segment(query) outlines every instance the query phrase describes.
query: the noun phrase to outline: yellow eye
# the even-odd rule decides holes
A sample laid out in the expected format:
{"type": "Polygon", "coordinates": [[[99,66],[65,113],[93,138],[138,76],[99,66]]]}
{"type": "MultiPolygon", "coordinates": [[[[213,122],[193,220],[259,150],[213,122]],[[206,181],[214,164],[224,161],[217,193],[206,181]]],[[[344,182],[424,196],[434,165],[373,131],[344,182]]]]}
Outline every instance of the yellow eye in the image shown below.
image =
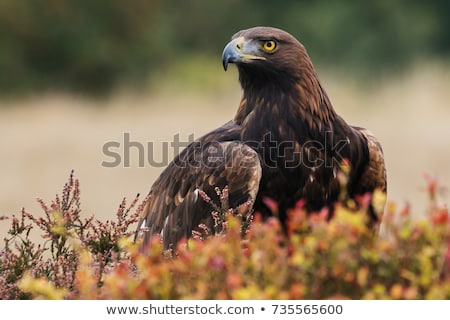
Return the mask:
{"type": "Polygon", "coordinates": [[[276,42],[272,40],[268,40],[263,43],[263,48],[265,51],[270,52],[274,51],[277,46],[276,42]]]}

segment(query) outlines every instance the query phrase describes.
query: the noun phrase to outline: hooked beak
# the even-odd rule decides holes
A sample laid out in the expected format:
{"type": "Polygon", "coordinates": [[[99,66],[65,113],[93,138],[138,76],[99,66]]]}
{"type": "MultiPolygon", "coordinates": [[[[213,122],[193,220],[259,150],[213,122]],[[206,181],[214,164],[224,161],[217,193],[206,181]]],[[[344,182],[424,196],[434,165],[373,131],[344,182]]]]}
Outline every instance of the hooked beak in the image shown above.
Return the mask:
{"type": "Polygon", "coordinates": [[[264,57],[257,55],[259,53],[259,49],[253,41],[246,41],[244,37],[238,37],[229,42],[225,47],[223,51],[222,57],[222,61],[224,69],[226,72],[229,63],[242,63],[249,62],[255,60],[267,60],[264,57]]]}

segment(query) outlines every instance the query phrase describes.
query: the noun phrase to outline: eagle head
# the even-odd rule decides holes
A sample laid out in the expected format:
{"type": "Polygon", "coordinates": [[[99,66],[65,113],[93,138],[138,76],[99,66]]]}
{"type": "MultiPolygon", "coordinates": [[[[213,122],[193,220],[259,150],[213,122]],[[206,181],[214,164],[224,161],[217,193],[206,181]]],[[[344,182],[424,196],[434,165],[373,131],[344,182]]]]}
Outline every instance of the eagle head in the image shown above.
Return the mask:
{"type": "Polygon", "coordinates": [[[290,34],[280,29],[269,27],[256,27],[248,29],[242,30],[233,35],[232,40],[225,46],[222,56],[223,67],[226,71],[229,64],[232,63],[237,65],[240,75],[241,81],[251,75],[252,81],[259,78],[267,83],[267,80],[275,80],[298,79],[301,75],[304,68],[311,69],[312,65],[304,47],[297,39],[290,34]]]}

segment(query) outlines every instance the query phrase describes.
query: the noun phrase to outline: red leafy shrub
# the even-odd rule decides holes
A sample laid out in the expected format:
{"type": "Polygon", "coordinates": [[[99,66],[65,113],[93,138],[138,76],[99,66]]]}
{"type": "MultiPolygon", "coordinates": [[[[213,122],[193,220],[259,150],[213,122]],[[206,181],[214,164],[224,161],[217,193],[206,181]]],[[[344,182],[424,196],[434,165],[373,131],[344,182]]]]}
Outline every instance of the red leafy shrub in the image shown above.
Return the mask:
{"type": "MultiPolygon", "coordinates": [[[[64,185],[61,196],[57,195],[55,200],[49,205],[39,198],[38,201],[44,213],[44,217],[37,217],[23,209],[19,217],[13,216],[10,230],[4,240],[4,246],[0,253],[0,299],[27,299],[35,296],[18,288],[18,281],[24,277],[41,278],[56,288],[64,289],[68,297],[77,291],[76,274],[80,264],[80,253],[84,250],[88,251],[92,260],[91,266],[96,278],[96,284],[100,286],[103,274],[107,268],[111,268],[115,262],[121,260],[120,251],[117,245],[118,240],[131,235],[129,227],[136,222],[142,208],[142,203],[134,212],[130,212],[137,206],[138,196],[128,205],[124,198],[116,214],[116,220],[103,222],[96,220],[92,217],[86,218],[81,218],[80,195],[79,181],[71,173],[68,182],[64,185]],[[30,233],[36,229],[40,230],[43,242],[38,245],[30,240],[30,233]]],[[[41,289],[49,293],[45,288],[45,281],[39,283],[41,289]]]]}
{"type": "Polygon", "coordinates": [[[450,227],[447,208],[439,203],[439,194],[435,181],[430,181],[429,193],[430,205],[425,220],[412,220],[409,208],[397,210],[394,204],[387,204],[381,233],[375,236],[365,223],[367,205],[371,202],[374,207],[383,202],[384,195],[376,192],[371,198],[363,197],[359,206],[343,200],[338,205],[331,221],[326,210],[310,216],[304,212],[302,202],[288,212],[289,224],[286,234],[275,217],[264,221],[242,209],[229,210],[225,190],[219,191],[222,203],[214,206],[215,232],[196,232],[191,239],[180,242],[174,251],[164,251],[160,240],[155,238],[143,251],[140,244],[132,241],[130,227],[135,223],[146,199],[137,207],[137,198],[126,208],[125,199],[117,212],[116,222],[103,222],[80,218],[78,182],[71,176],[63,191],[63,195],[49,206],[41,202],[46,217],[38,219],[23,211],[20,218],[13,217],[9,235],[0,254],[0,293],[2,298],[91,299],[326,299],[339,298],[362,299],[450,299],[450,227]],[[46,242],[39,246],[29,241],[28,234],[35,226],[43,231],[46,242]]]}

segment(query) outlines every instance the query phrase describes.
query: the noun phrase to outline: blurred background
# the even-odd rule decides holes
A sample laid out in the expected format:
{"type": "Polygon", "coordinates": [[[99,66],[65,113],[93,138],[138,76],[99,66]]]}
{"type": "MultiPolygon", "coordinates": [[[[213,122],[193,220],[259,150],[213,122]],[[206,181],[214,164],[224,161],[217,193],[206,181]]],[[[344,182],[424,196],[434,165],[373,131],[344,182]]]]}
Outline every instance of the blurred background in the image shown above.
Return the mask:
{"type": "MultiPolygon", "coordinates": [[[[123,197],[131,200],[138,193],[145,195],[163,167],[150,165],[140,166],[137,148],[130,150],[131,166],[104,167],[101,163],[112,160],[102,150],[106,142],[124,144],[124,133],[128,133],[131,140],[144,144],[153,143],[153,148],[145,148],[146,155],[156,161],[162,160],[163,142],[172,142],[177,133],[183,142],[192,134],[197,137],[233,118],[241,94],[235,67],[225,73],[221,64],[221,50],[237,30],[258,25],[276,26],[293,34],[305,45],[335,108],[349,123],[367,127],[379,137],[384,148],[388,172],[389,199],[401,205],[410,201],[414,214],[424,214],[426,203],[424,174],[436,175],[444,185],[448,185],[450,176],[450,2],[445,0],[317,1],[306,0],[267,2],[248,0],[216,2],[204,0],[90,0],[0,0],[0,215],[18,214],[22,206],[31,212],[40,212],[35,197],[50,201],[60,191],[72,168],[81,182],[82,207],[85,215],[93,214],[100,219],[112,219],[123,197]]],[[[0,231],[9,223],[1,221],[0,231]]],[[[169,160],[174,152],[169,147],[169,160]]]]}

